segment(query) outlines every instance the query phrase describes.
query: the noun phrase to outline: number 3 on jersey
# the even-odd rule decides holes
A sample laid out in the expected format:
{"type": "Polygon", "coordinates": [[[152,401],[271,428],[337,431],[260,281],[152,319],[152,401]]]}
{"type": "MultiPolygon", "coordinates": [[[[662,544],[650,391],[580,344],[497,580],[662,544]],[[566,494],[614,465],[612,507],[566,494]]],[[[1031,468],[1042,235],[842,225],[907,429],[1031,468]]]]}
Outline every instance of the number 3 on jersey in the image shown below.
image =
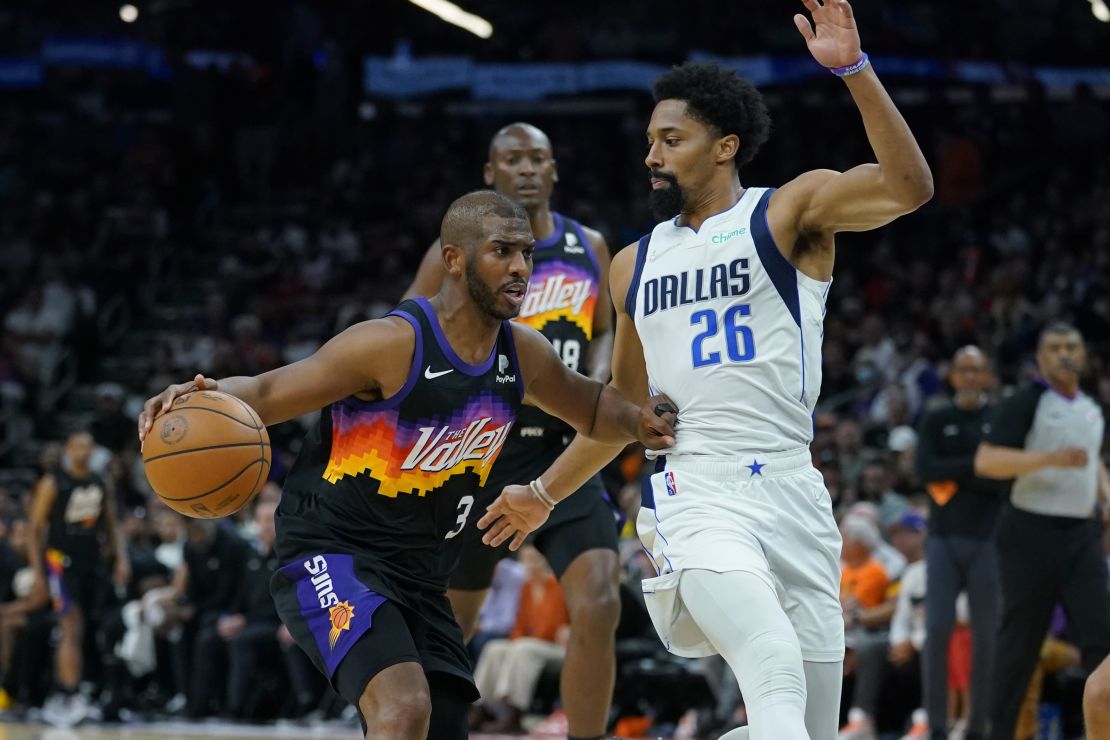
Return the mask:
{"type": "Polygon", "coordinates": [[[692,345],[692,360],[694,368],[722,363],[721,353],[717,351],[706,352],[702,345],[704,341],[714,337],[720,332],[722,323],[725,336],[728,359],[732,362],[747,362],[755,357],[754,337],[749,326],[738,323],[739,318],[751,316],[750,306],[746,304],[732,306],[724,313],[723,320],[719,322],[717,312],[710,310],[703,310],[692,313],[690,321],[692,326],[704,326],[703,330],[694,339],[692,345]]]}
{"type": "Polygon", "coordinates": [[[475,500],[473,496],[466,495],[459,500],[456,527],[446,535],[444,539],[451,539],[460,534],[466,525],[467,519],[475,500]]]}

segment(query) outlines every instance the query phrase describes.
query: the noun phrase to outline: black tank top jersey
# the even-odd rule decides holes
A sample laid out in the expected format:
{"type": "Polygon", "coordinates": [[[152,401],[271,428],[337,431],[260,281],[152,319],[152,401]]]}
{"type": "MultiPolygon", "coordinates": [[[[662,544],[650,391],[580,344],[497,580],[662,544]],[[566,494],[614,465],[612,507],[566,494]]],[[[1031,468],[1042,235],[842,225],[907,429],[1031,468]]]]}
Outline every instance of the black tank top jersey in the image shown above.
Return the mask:
{"type": "Polygon", "coordinates": [[[523,379],[519,370],[510,323],[503,322],[492,354],[480,365],[466,364],[452,349],[428,300],[419,298],[402,302],[390,315],[404,318],[415,329],[415,349],[406,383],[394,397],[372,403],[350,396],[323,409],[318,427],[310,431],[286,483],[277,514],[276,552],[283,563],[313,554],[344,553],[354,555],[362,571],[374,577],[366,585],[389,598],[408,603],[423,589],[443,590],[448,573],[439,560],[444,541],[455,537],[469,521],[476,491],[484,484],[513,427],[523,396],[523,379]]]}
{"type": "MultiPolygon", "coordinates": [[[[600,269],[594,252],[580,224],[558,213],[553,213],[555,230],[551,237],[535,243],[533,271],[526,296],[516,320],[537,329],[549,339],[562,359],[572,369],[588,375],[587,352],[592,336],[594,316],[600,292],[600,269]]],[[[534,407],[527,406],[522,409],[513,433],[513,439],[525,442],[543,442],[547,446],[564,445],[564,436],[574,433],[570,426],[534,407]]],[[[515,457],[514,448],[527,455],[535,445],[525,445],[523,449],[513,444],[505,457],[515,457]]]]}
{"type": "Polygon", "coordinates": [[[60,551],[68,556],[71,566],[95,568],[105,562],[103,546],[106,540],[105,513],[105,498],[108,490],[101,478],[91,473],[78,479],[60,468],[54,475],[57,487],[57,493],[50,513],[49,528],[46,547],[60,551]]]}

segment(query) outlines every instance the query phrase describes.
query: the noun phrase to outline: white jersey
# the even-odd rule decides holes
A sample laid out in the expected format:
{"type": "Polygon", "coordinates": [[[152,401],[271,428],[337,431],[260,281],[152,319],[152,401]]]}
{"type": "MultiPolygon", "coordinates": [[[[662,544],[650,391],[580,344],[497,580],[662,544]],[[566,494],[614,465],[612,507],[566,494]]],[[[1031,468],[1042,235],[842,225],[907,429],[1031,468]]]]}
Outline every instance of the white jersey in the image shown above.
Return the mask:
{"type": "Polygon", "coordinates": [[[773,189],[749,187],[731,209],[707,218],[698,231],[671,221],[660,223],[640,242],[625,307],[634,321],[643,346],[651,391],[668,395],[678,406],[677,445],[665,454],[729,457],[748,451],[776,452],[804,448],[812,439],[812,413],[820,392],[824,305],[831,282],[820,282],[797,271],[778,249],[769,230],[766,213],[773,189]]]}

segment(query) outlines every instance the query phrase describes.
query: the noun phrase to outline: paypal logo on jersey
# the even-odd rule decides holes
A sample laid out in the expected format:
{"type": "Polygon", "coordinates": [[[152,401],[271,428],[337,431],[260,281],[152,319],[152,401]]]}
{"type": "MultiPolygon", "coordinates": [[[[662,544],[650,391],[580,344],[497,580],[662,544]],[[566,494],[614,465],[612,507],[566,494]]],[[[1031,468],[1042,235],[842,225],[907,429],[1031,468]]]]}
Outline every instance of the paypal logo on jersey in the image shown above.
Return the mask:
{"type": "Polygon", "coordinates": [[[716,264],[707,269],[699,268],[674,275],[665,275],[647,280],[643,285],[643,316],[647,317],[658,311],[663,311],[679,306],[692,304],[724,297],[744,296],[750,289],[749,262],[747,258],[739,258],[727,264],[716,264]]]}

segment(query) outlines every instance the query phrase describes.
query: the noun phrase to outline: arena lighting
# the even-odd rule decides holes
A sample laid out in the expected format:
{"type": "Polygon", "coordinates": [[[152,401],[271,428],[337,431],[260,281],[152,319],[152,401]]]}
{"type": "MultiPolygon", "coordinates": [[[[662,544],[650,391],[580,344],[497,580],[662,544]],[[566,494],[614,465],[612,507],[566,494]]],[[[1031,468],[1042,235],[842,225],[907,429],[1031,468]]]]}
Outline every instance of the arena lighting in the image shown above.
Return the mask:
{"type": "Polygon", "coordinates": [[[467,12],[447,0],[409,0],[409,1],[435,15],[444,21],[460,27],[484,39],[490,38],[493,32],[493,26],[485,19],[467,12]]]}
{"type": "Polygon", "coordinates": [[[123,4],[119,10],[119,16],[122,21],[126,23],[132,23],[138,19],[139,12],[136,6],[131,4],[123,4]]]}
{"type": "Polygon", "coordinates": [[[1096,19],[1105,23],[1110,23],[1110,9],[1104,0],[1090,0],[1092,8],[1092,12],[1096,19]]]}

